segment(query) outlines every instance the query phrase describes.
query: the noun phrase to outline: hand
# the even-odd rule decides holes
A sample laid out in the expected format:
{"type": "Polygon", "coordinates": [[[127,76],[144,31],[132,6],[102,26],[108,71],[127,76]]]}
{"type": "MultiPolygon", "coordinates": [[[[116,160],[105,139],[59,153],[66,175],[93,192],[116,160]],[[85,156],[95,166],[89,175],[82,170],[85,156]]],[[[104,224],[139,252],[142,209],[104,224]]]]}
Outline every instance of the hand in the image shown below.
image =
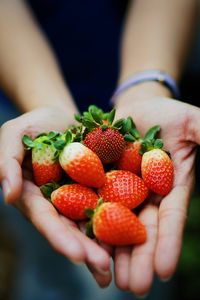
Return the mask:
{"type": "Polygon", "coordinates": [[[27,134],[33,137],[37,136],[40,132],[47,132],[51,130],[65,130],[69,124],[73,124],[73,112],[62,110],[55,107],[47,107],[34,110],[8,122],[3,125],[0,130],[0,182],[2,186],[6,202],[11,203],[21,211],[32,223],[37,229],[49,242],[54,249],[75,263],[86,263],[96,279],[101,286],[107,285],[111,281],[110,264],[110,256],[105,250],[93,241],[86,237],[79,229],[77,224],[58,214],[56,210],[42,195],[39,188],[34,184],[29,170],[28,165],[24,159],[24,147],[21,140],[23,135],[27,134]]]}
{"type": "Polygon", "coordinates": [[[165,148],[170,151],[175,169],[175,177],[172,191],[165,197],[162,200],[159,206],[155,204],[157,199],[150,200],[141,212],[139,217],[146,226],[148,234],[147,243],[134,247],[129,247],[117,248],[115,252],[115,273],[116,283],[120,288],[133,291],[135,294],[142,295],[148,293],[153,280],[154,270],[161,279],[166,280],[172,276],[175,270],[181,251],[184,226],[187,218],[187,211],[190,197],[194,182],[195,147],[200,143],[200,109],[194,106],[165,97],[155,96],[151,97],[151,93],[141,92],[136,92],[131,89],[119,97],[116,107],[120,117],[130,115],[132,116],[140,132],[143,134],[152,126],[158,124],[161,126],[161,138],[163,139],[165,148]]]}

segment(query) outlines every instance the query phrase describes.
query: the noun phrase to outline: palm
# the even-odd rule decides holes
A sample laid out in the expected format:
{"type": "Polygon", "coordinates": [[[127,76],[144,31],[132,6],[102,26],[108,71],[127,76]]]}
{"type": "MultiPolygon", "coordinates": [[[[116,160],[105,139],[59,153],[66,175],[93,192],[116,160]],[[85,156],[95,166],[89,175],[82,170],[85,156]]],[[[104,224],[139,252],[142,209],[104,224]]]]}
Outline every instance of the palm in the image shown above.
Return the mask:
{"type": "Polygon", "coordinates": [[[75,263],[85,263],[93,274],[99,284],[103,286],[108,284],[111,279],[111,275],[109,271],[110,259],[110,254],[94,241],[88,238],[80,229],[84,224],[74,222],[71,220],[59,214],[52,204],[44,198],[40,190],[40,188],[33,183],[32,173],[29,167],[30,162],[26,160],[23,169],[23,184],[22,195],[14,204],[32,223],[35,227],[48,241],[55,250],[75,263]],[[104,272],[100,270],[102,270],[107,270],[104,272]]]}
{"type": "Polygon", "coordinates": [[[27,134],[33,137],[42,132],[46,132],[52,130],[64,130],[73,119],[67,118],[67,113],[59,110],[48,108],[38,109],[29,113],[25,114],[18,118],[4,124],[1,129],[0,134],[0,152],[1,156],[0,169],[0,181],[3,181],[5,177],[9,178],[10,186],[11,184],[10,192],[6,200],[19,208],[38,230],[49,242],[53,248],[71,260],[75,262],[81,263],[85,262],[88,266],[96,279],[102,285],[108,284],[112,278],[109,270],[110,259],[108,253],[96,243],[85,236],[79,229],[75,223],[58,214],[53,205],[46,200],[42,195],[39,188],[33,183],[30,170],[30,159],[24,160],[24,149],[21,140],[23,134],[27,134]],[[23,170],[21,166],[23,160],[23,170]],[[7,138],[9,135],[10,139],[7,138]]]}
{"type": "MultiPolygon", "coordinates": [[[[195,146],[200,140],[200,133],[198,133],[198,124],[195,120],[199,120],[200,112],[198,108],[170,99],[152,98],[154,99],[146,99],[137,103],[132,103],[130,112],[130,103],[128,114],[132,116],[139,130],[144,134],[147,129],[156,124],[161,125],[161,138],[163,139],[165,148],[170,151],[175,169],[175,177],[172,191],[165,197],[162,200],[159,207],[155,204],[157,201],[156,197],[149,202],[140,213],[140,217],[147,227],[148,235],[147,242],[143,245],[132,248],[116,249],[116,280],[119,286],[126,289],[130,289],[139,294],[146,293],[152,284],[154,270],[162,278],[168,278],[173,274],[180,255],[182,240],[182,236],[187,213],[188,204],[194,180],[194,174],[195,146]],[[128,274],[126,277],[119,274],[128,274]],[[122,260],[124,264],[122,271],[122,260]]],[[[118,113],[127,116],[125,108],[118,113]]]]}

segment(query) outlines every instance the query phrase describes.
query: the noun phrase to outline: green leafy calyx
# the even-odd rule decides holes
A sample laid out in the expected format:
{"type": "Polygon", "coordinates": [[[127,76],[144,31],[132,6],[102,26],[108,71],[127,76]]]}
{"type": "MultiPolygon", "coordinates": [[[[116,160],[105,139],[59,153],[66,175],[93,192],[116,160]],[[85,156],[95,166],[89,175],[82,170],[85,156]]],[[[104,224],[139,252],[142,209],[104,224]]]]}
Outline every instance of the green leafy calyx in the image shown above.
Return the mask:
{"type": "Polygon", "coordinates": [[[86,235],[91,238],[95,238],[95,236],[93,230],[93,218],[96,213],[101,205],[103,204],[103,200],[101,197],[98,201],[96,208],[93,210],[88,208],[87,207],[85,211],[86,215],[90,220],[87,222],[86,227],[86,235]]]}
{"type": "Polygon", "coordinates": [[[49,199],[49,200],[51,199],[51,195],[53,191],[59,188],[61,186],[58,183],[54,182],[50,183],[48,183],[44,185],[41,186],[40,189],[45,198],[49,199]]]}
{"type": "Polygon", "coordinates": [[[146,152],[155,149],[162,149],[163,147],[163,143],[162,139],[158,139],[157,136],[160,131],[160,126],[158,125],[154,125],[156,126],[151,127],[147,132],[142,140],[141,146],[142,145],[140,152],[142,155],[146,152]]]}

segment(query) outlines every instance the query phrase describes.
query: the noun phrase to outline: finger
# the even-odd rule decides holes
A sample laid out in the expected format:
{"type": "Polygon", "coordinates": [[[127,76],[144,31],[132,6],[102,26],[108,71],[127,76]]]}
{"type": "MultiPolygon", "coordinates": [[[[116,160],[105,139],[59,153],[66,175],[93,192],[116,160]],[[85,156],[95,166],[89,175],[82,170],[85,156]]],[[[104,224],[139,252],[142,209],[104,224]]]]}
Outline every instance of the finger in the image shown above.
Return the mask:
{"type": "Polygon", "coordinates": [[[190,195],[190,191],[187,186],[176,186],[170,193],[170,194],[163,199],[160,206],[159,211],[159,220],[158,241],[156,249],[155,262],[155,268],[158,275],[161,279],[165,280],[171,277],[175,270],[180,256],[182,244],[182,240],[184,228],[187,217],[187,211],[189,200],[190,195]]]}
{"type": "MultiPolygon", "coordinates": [[[[85,234],[86,234],[86,222],[79,222],[79,226],[80,230],[76,227],[73,227],[73,230],[76,237],[80,240],[84,247],[86,255],[86,264],[89,270],[100,287],[104,288],[105,287],[109,285],[112,279],[112,275],[110,269],[110,257],[109,253],[106,248],[103,247],[98,244],[96,240],[92,240],[88,238],[85,234]]],[[[64,223],[68,223],[69,221],[70,220],[66,219],[63,215],[61,218],[64,223]]]]}
{"type": "Polygon", "coordinates": [[[15,130],[13,126],[11,121],[1,127],[0,136],[0,181],[3,191],[5,200],[7,203],[11,203],[20,196],[22,189],[22,175],[21,166],[23,159],[24,155],[24,151],[21,139],[17,134],[15,136],[15,130]]]}
{"type": "Polygon", "coordinates": [[[107,287],[111,282],[112,280],[112,275],[110,271],[101,272],[103,271],[98,269],[97,269],[91,264],[87,263],[87,266],[89,270],[100,287],[103,288],[107,287]]]}
{"type": "Polygon", "coordinates": [[[101,264],[101,268],[99,270],[99,265],[95,264],[91,260],[87,260],[90,262],[87,265],[88,268],[93,275],[100,287],[104,288],[108,286],[111,283],[112,279],[112,274],[110,268],[110,257],[112,256],[113,252],[113,247],[102,242],[96,241],[97,243],[100,247],[102,249],[108,254],[108,258],[104,258],[103,263],[104,261],[104,265],[101,264]],[[102,270],[102,266],[104,266],[103,268],[102,270]],[[109,258],[109,262],[108,260],[109,258]]]}
{"type": "Polygon", "coordinates": [[[115,282],[118,288],[123,289],[121,290],[127,291],[129,288],[129,273],[130,269],[131,251],[132,247],[126,246],[128,247],[116,247],[115,251],[114,266],[115,278],[115,282]]]}
{"type": "Polygon", "coordinates": [[[145,243],[140,245],[135,246],[132,252],[130,263],[129,284],[129,289],[137,295],[143,295],[147,294],[152,285],[154,273],[154,258],[156,246],[157,239],[158,217],[158,209],[156,206],[148,204],[143,210],[140,214],[139,218],[145,226],[147,231],[147,239],[145,243]]]}
{"type": "MultiPolygon", "coordinates": [[[[76,227],[73,227],[73,233],[82,244],[85,250],[86,256],[86,261],[88,268],[92,273],[98,283],[101,287],[103,287],[107,286],[111,282],[112,278],[110,267],[110,256],[108,252],[98,244],[96,240],[92,240],[85,235],[85,227],[83,222],[81,222],[82,232],[76,227]]],[[[61,216],[61,217],[64,223],[68,222],[68,221],[65,217],[61,216]]]]}
{"type": "MultiPolygon", "coordinates": [[[[76,227],[73,228],[74,233],[76,237],[80,240],[84,247],[86,254],[86,264],[89,270],[100,287],[105,287],[109,285],[112,279],[112,275],[110,269],[110,258],[106,248],[105,250],[102,246],[98,245],[96,240],[92,240],[88,238],[85,234],[86,234],[86,222],[79,222],[79,226],[80,230],[76,227]]],[[[69,222],[69,220],[62,216],[61,217],[64,223],[69,222]]]]}
{"type": "Polygon", "coordinates": [[[50,203],[45,199],[42,196],[39,189],[32,183],[24,180],[23,191],[23,197],[14,204],[19,208],[38,230],[48,241],[53,248],[58,252],[65,256],[73,262],[78,263],[85,262],[86,258],[86,255],[84,247],[74,234],[73,230],[73,226],[69,224],[67,225],[62,222],[59,215],[51,203],[50,203]]]}
{"type": "MultiPolygon", "coordinates": [[[[101,247],[102,248],[110,255],[108,256],[112,256],[113,254],[114,248],[112,246],[105,243],[101,241],[96,241],[98,240],[94,239],[101,247]]],[[[86,229],[87,221],[80,221],[78,224],[81,232],[85,234],[83,235],[86,235],[86,229]]]]}
{"type": "Polygon", "coordinates": [[[96,254],[94,253],[89,253],[93,255],[89,257],[89,254],[87,260],[88,261],[87,266],[90,271],[95,279],[99,285],[99,286],[103,288],[108,286],[111,283],[112,279],[112,274],[110,268],[110,256],[112,252],[111,247],[107,247],[103,244],[98,244],[102,250],[103,249],[108,255],[108,257],[105,257],[100,260],[98,260],[98,263],[92,259],[96,254]],[[101,265],[100,263],[101,261],[101,265]]]}
{"type": "Polygon", "coordinates": [[[4,156],[0,162],[0,179],[5,201],[6,203],[10,204],[20,197],[22,190],[22,174],[21,167],[16,159],[4,156]],[[8,161],[7,162],[7,163],[4,162],[8,161]]]}
{"type": "MultiPolygon", "coordinates": [[[[102,269],[100,269],[93,264],[89,263],[87,265],[88,268],[93,275],[99,286],[103,288],[108,286],[111,283],[112,279],[112,274],[110,268],[110,258],[109,260],[109,264],[108,266],[108,262],[106,266],[106,270],[101,268],[102,269]],[[109,268],[107,267],[109,266],[109,268]]],[[[113,247],[102,242],[96,241],[100,247],[108,253],[109,258],[112,256],[113,252],[113,247]]],[[[104,260],[104,266],[105,264],[105,258],[104,260]]]]}
{"type": "Polygon", "coordinates": [[[102,273],[110,270],[110,256],[108,252],[104,248],[99,245],[95,239],[88,238],[85,233],[82,232],[76,228],[73,228],[75,234],[77,238],[83,242],[86,251],[87,263],[91,264],[92,265],[98,270],[102,270],[102,273]]]}
{"type": "Polygon", "coordinates": [[[112,246],[100,241],[98,241],[98,244],[110,255],[108,256],[113,256],[114,249],[113,246],[112,246]]]}

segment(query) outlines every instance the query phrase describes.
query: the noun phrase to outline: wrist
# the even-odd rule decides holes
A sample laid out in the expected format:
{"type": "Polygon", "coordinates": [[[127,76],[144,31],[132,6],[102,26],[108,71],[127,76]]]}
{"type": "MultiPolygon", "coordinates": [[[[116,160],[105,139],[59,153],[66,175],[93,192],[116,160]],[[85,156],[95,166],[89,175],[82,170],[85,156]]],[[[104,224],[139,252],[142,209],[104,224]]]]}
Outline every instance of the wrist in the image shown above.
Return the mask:
{"type": "Polygon", "coordinates": [[[131,87],[124,91],[115,98],[115,106],[118,107],[126,105],[130,105],[131,102],[140,101],[144,99],[146,99],[156,97],[168,97],[172,98],[172,94],[170,90],[165,86],[159,82],[153,81],[145,81],[147,82],[142,82],[136,85],[131,86],[131,87]]]}

